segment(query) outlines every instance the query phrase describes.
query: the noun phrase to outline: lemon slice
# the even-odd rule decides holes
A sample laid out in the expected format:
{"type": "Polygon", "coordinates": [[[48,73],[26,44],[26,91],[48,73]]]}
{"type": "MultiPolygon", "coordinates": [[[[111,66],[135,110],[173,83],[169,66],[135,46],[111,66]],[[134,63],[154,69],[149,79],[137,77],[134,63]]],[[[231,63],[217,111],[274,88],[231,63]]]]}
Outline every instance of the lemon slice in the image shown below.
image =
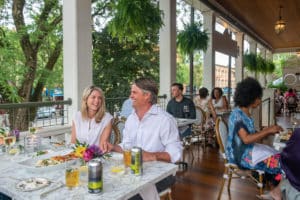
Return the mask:
{"type": "Polygon", "coordinates": [[[14,148],[12,149],[10,149],[9,152],[10,155],[14,155],[18,153],[20,151],[18,149],[14,148]]]}
{"type": "Polygon", "coordinates": [[[85,164],[84,166],[80,166],[79,169],[80,172],[87,172],[88,170],[88,168],[85,164]]]}
{"type": "Polygon", "coordinates": [[[115,166],[111,168],[111,172],[115,173],[119,173],[124,172],[124,167],[120,166],[115,166]]]}

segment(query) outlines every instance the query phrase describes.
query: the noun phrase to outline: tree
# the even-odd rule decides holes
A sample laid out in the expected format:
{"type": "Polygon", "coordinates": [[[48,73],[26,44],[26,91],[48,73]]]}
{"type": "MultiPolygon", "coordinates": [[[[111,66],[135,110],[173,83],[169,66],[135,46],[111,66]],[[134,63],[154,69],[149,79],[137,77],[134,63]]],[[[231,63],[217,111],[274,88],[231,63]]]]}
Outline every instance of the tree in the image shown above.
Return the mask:
{"type": "MultiPolygon", "coordinates": [[[[15,99],[17,101],[29,102],[30,101],[40,101],[42,97],[41,94],[46,82],[54,68],[60,56],[62,48],[62,7],[58,0],[14,0],[5,2],[7,6],[12,5],[11,9],[12,19],[15,30],[14,34],[18,41],[21,49],[21,53],[15,61],[21,68],[17,70],[21,75],[14,79],[3,81],[7,85],[3,87],[7,89],[10,84],[15,85],[15,90],[19,98],[15,99]]],[[[22,130],[27,129],[28,123],[26,109],[18,109],[17,112],[14,112],[15,118],[13,126],[22,130]]],[[[7,96],[12,95],[12,91],[6,90],[7,96]]],[[[30,111],[35,113],[35,109],[30,111]]]]}
{"type": "Polygon", "coordinates": [[[145,76],[150,77],[157,81],[158,81],[159,64],[159,54],[157,45],[158,41],[158,34],[153,32],[152,40],[143,44],[136,44],[132,42],[128,42],[125,44],[114,38],[109,34],[106,27],[102,32],[93,32],[93,82],[103,88],[106,97],[127,97],[130,93],[130,86],[133,80],[138,77],[145,76]]]}

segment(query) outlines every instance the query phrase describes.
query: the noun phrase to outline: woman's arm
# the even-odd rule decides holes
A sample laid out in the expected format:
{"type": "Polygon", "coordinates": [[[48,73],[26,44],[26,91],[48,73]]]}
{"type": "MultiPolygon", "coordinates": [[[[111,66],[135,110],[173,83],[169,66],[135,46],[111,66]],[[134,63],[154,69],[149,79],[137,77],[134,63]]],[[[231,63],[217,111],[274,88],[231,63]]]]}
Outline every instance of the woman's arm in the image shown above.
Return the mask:
{"type": "Polygon", "coordinates": [[[74,121],[72,121],[71,136],[71,143],[74,144],[76,143],[76,130],[74,121]]]}
{"type": "Polygon", "coordinates": [[[274,125],[260,131],[255,133],[256,134],[250,134],[243,128],[241,128],[238,132],[239,136],[243,142],[243,143],[248,144],[254,143],[260,140],[269,135],[271,135],[283,130],[282,127],[275,125],[274,125]]]}
{"type": "Polygon", "coordinates": [[[210,99],[208,103],[208,105],[214,120],[215,121],[217,117],[215,108],[214,107],[212,103],[212,99],[210,99]]]}
{"type": "Polygon", "coordinates": [[[224,96],[222,96],[223,106],[223,108],[221,109],[228,110],[229,108],[227,98],[224,96]]]}
{"type": "Polygon", "coordinates": [[[100,148],[104,153],[108,151],[108,148],[107,143],[109,139],[112,129],[112,120],[111,120],[104,129],[102,133],[101,134],[99,144],[100,148]]]}

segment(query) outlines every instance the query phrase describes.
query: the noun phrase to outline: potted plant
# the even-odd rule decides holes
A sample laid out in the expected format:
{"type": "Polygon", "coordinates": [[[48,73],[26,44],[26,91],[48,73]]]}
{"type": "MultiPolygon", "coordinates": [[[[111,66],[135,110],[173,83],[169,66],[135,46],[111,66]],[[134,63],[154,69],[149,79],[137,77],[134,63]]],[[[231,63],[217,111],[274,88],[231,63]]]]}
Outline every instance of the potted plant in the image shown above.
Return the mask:
{"type": "Polygon", "coordinates": [[[184,24],[184,30],[180,31],[178,35],[177,36],[177,45],[182,53],[186,55],[189,55],[190,67],[190,88],[191,96],[193,93],[193,70],[194,66],[193,63],[193,59],[194,51],[197,50],[201,50],[205,51],[207,50],[209,38],[207,33],[206,30],[201,31],[202,25],[203,24],[194,22],[191,19],[191,23],[187,24],[184,24]]]}

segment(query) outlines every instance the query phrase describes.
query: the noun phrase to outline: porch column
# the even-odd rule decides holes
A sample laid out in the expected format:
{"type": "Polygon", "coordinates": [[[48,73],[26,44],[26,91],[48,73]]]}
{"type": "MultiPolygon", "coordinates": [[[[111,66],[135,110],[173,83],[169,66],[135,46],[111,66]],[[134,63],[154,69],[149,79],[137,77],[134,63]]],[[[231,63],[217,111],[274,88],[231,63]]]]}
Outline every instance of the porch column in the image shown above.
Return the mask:
{"type": "MultiPolygon", "coordinates": [[[[92,46],[91,29],[92,25],[91,12],[91,0],[63,0],[63,52],[64,86],[64,99],[72,98],[72,105],[69,110],[69,117],[72,118],[75,112],[80,109],[81,98],[83,90],[87,86],[92,84],[92,46]]],[[[70,123],[73,120],[69,120],[70,123]]]]}
{"type": "Polygon", "coordinates": [[[236,38],[239,49],[238,56],[236,59],[235,74],[236,83],[240,82],[243,78],[243,57],[244,41],[244,34],[243,32],[239,32],[236,34],[236,38]]]}
{"type": "Polygon", "coordinates": [[[203,87],[206,87],[209,91],[213,91],[212,90],[215,85],[215,72],[214,74],[215,68],[215,52],[213,42],[213,35],[215,20],[215,16],[213,12],[214,11],[208,10],[210,11],[203,12],[203,24],[204,30],[207,30],[209,37],[208,47],[206,51],[205,53],[204,51],[203,71],[203,87]]]}
{"type": "Polygon", "coordinates": [[[164,13],[163,20],[164,26],[160,30],[159,34],[160,60],[160,67],[159,71],[160,79],[160,90],[159,94],[161,95],[166,94],[169,100],[171,96],[170,89],[171,84],[176,81],[176,0],[160,0],[160,8],[164,13]]]}

